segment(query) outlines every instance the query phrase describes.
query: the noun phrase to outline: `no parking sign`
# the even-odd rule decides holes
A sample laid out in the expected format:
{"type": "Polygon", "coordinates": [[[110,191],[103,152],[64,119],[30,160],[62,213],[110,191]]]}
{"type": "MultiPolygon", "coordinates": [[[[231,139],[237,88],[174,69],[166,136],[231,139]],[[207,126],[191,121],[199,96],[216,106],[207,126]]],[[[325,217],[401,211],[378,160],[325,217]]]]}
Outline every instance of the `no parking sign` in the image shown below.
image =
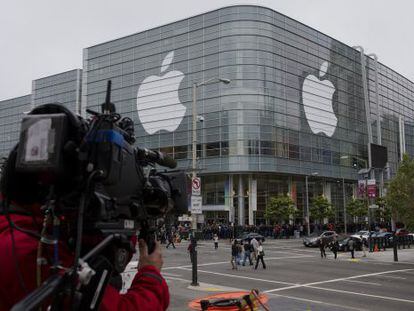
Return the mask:
{"type": "Polygon", "coordinates": [[[193,196],[196,195],[198,196],[201,195],[201,179],[199,177],[195,177],[193,178],[192,179],[192,194],[193,196]]]}

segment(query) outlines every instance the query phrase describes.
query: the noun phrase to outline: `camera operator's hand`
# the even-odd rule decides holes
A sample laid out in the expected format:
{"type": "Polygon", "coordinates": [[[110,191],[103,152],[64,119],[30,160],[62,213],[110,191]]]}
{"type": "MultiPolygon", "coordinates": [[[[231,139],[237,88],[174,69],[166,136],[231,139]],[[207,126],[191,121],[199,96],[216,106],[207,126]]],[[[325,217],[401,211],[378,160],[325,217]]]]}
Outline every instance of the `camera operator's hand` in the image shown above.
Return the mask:
{"type": "Polygon", "coordinates": [[[156,241],[154,251],[150,254],[148,254],[148,248],[146,243],[143,239],[139,239],[139,253],[140,251],[138,269],[139,270],[145,266],[149,265],[154,266],[159,272],[161,269],[163,264],[163,260],[159,241],[156,241]]]}

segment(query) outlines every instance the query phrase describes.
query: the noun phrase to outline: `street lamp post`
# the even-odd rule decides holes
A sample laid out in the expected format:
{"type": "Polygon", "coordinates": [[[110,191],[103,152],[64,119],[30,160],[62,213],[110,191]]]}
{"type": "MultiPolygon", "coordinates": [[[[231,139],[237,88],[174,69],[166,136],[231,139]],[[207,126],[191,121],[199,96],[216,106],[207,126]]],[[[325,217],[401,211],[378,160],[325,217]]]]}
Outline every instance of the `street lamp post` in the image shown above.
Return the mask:
{"type": "MultiPolygon", "coordinates": [[[[214,77],[198,83],[193,83],[192,94],[192,157],[192,180],[197,177],[196,167],[197,139],[197,132],[196,134],[197,126],[196,124],[197,120],[197,88],[200,86],[215,83],[220,83],[229,84],[231,80],[214,77]]],[[[198,286],[197,267],[197,252],[196,245],[195,231],[197,227],[197,215],[192,213],[192,232],[191,243],[192,273],[192,281],[191,285],[198,286]]],[[[204,120],[203,118],[200,118],[200,122],[204,120]]]]}

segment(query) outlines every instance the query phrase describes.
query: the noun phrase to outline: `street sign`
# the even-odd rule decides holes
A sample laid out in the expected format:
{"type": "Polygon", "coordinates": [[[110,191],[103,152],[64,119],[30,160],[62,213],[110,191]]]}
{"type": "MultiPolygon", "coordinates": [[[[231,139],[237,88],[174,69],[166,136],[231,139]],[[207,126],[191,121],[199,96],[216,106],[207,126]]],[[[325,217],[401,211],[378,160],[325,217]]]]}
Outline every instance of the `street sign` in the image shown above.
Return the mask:
{"type": "Polygon", "coordinates": [[[195,195],[191,196],[191,213],[194,214],[202,214],[202,197],[200,196],[193,196],[195,195]]]}
{"type": "Polygon", "coordinates": [[[375,198],[376,196],[376,180],[374,179],[371,179],[367,180],[367,194],[369,198],[375,198]]]}
{"type": "Polygon", "coordinates": [[[195,196],[200,196],[201,194],[201,179],[199,177],[196,177],[192,178],[192,195],[195,196]]]}

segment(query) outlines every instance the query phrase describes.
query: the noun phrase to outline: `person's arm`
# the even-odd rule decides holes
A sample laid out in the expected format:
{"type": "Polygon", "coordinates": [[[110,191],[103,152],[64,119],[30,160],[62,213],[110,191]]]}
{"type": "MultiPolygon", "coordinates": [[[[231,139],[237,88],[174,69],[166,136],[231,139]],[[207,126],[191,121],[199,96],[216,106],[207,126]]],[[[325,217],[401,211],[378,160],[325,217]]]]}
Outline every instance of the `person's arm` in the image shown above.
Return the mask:
{"type": "Polygon", "coordinates": [[[169,304],[169,294],[168,287],[160,272],[163,262],[159,243],[157,243],[153,253],[149,254],[146,243],[141,239],[139,242],[140,255],[138,268],[138,272],[135,277],[130,288],[126,294],[120,294],[116,289],[111,286],[107,287],[99,310],[148,310],[161,311],[166,310],[169,304]]]}

